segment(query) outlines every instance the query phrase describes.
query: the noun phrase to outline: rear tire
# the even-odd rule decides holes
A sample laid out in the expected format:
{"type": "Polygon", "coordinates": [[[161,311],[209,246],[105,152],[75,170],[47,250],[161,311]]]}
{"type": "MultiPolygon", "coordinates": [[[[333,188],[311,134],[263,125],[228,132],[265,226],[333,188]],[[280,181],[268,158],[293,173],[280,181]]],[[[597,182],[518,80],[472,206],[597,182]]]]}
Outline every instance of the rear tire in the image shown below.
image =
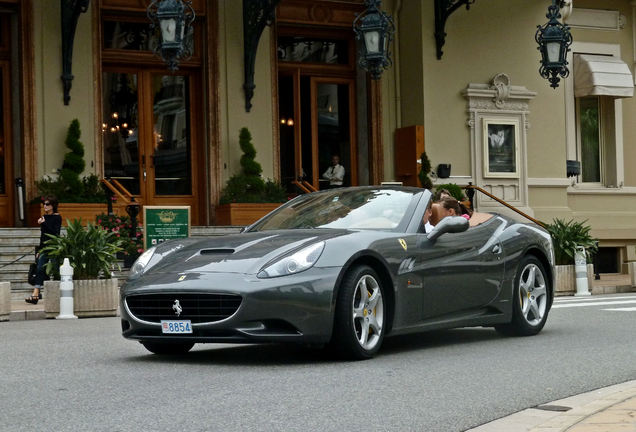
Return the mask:
{"type": "Polygon", "coordinates": [[[512,302],[512,319],[511,323],[495,326],[496,330],[505,335],[528,336],[538,334],[545,325],[550,307],[551,283],[541,262],[535,256],[529,255],[521,259],[514,281],[514,286],[512,302]]]}
{"type": "Polygon", "coordinates": [[[373,357],[380,348],[384,337],[385,312],[384,291],[380,278],[373,268],[366,265],[360,265],[349,270],[343,279],[338,295],[336,306],[332,345],[339,354],[345,358],[361,360],[373,357]]]}
{"type": "Polygon", "coordinates": [[[160,355],[175,355],[184,354],[188,352],[194,345],[194,343],[188,342],[157,342],[143,341],[142,344],[147,350],[155,354],[160,355]]]}

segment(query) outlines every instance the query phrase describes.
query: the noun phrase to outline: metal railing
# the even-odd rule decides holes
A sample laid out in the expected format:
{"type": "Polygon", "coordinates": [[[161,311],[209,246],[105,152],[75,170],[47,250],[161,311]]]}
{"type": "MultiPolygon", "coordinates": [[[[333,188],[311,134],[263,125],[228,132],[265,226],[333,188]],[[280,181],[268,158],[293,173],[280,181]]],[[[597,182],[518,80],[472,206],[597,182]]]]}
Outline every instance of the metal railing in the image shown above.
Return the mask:
{"type": "Polygon", "coordinates": [[[513,206],[501,199],[488,192],[482,188],[474,185],[470,181],[469,184],[464,187],[472,208],[474,209],[474,199],[475,191],[481,192],[485,195],[517,213],[538,225],[539,225],[545,228],[545,224],[542,222],[532,217],[513,206]]]}

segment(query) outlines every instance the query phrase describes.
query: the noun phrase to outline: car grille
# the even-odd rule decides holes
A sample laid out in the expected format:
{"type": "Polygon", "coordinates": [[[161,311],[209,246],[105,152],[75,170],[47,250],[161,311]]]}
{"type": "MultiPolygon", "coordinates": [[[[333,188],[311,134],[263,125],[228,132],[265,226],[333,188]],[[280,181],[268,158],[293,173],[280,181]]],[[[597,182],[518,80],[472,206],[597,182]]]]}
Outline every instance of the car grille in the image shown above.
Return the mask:
{"type": "Polygon", "coordinates": [[[132,295],[125,298],[128,309],[134,317],[140,320],[158,323],[162,320],[175,319],[189,320],[193,323],[204,323],[220,321],[233,315],[238,309],[242,300],[242,296],[229,294],[146,294],[142,295],[132,295]],[[178,316],[173,308],[177,300],[182,310],[178,316]]]}

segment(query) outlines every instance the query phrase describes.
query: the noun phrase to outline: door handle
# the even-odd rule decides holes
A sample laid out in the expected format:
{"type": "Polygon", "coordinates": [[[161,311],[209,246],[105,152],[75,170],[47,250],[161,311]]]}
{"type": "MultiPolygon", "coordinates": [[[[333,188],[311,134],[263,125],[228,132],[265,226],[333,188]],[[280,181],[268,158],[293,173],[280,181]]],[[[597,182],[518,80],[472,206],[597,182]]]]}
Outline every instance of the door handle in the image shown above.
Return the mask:
{"type": "Polygon", "coordinates": [[[146,170],[146,154],[142,155],[142,165],[143,177],[143,181],[146,182],[147,175],[146,170]]]}

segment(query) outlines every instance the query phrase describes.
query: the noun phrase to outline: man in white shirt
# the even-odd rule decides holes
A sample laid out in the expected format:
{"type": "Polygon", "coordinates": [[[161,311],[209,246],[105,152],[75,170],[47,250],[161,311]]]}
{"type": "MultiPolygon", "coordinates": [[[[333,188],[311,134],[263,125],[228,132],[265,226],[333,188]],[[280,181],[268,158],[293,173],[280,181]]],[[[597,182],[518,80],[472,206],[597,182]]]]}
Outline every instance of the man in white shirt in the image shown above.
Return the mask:
{"type": "Polygon", "coordinates": [[[345,174],[345,170],[343,166],[339,164],[340,160],[338,155],[334,155],[332,158],[332,164],[323,174],[323,178],[329,180],[329,184],[330,188],[338,187],[342,187],[343,183],[343,179],[345,174]]]}

